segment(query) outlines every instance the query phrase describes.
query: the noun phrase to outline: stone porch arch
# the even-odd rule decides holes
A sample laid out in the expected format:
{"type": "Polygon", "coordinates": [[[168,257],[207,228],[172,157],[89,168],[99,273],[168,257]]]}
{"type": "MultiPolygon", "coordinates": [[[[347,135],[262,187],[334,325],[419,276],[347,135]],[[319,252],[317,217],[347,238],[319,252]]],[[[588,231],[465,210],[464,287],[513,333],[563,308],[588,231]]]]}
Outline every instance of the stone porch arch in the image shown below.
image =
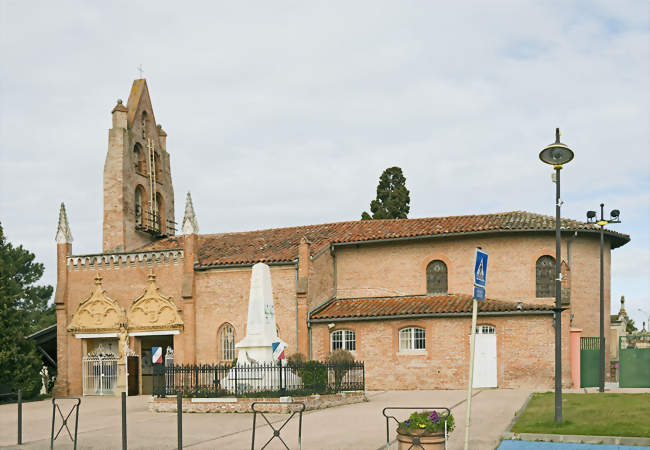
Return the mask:
{"type": "Polygon", "coordinates": [[[149,284],[145,289],[144,293],[131,304],[127,313],[128,325],[128,329],[129,333],[164,331],[181,331],[184,325],[179,313],[176,305],[170,297],[163,296],[156,285],[154,272],[152,270],[148,276],[149,284]]]}
{"type": "Polygon", "coordinates": [[[69,325],[67,331],[77,334],[93,334],[116,333],[120,333],[120,328],[125,326],[126,320],[126,315],[124,309],[115,301],[106,296],[102,284],[102,277],[98,274],[95,278],[95,288],[89,297],[80,303],[73,314],[69,325]]]}

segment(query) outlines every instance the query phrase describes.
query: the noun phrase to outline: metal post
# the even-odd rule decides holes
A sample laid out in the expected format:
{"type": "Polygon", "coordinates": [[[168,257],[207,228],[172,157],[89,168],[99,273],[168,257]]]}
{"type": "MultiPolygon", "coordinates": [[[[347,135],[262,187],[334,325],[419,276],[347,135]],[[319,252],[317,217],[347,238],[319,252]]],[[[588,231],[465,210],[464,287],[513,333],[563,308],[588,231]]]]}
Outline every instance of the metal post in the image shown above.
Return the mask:
{"type": "Polygon", "coordinates": [[[17,396],[17,407],[18,421],[17,440],[17,444],[20,445],[22,444],[22,389],[18,389],[17,396]]]}
{"type": "Polygon", "coordinates": [[[77,404],[76,403],[75,422],[74,445],[73,450],[77,450],[77,445],[78,439],[77,441],[78,433],[78,426],[79,406],[81,401],[80,398],[77,404]]]}
{"type": "Polygon", "coordinates": [[[474,297],[473,301],[472,322],[470,345],[470,364],[468,385],[467,400],[466,421],[465,440],[464,449],[469,450],[470,425],[471,413],[471,405],[473,381],[474,363],[475,343],[477,315],[477,301],[474,297]]]}
{"type": "MultiPolygon", "coordinates": [[[[604,392],[605,366],[605,352],[604,321],[604,225],[600,225],[600,230],[600,338],[599,342],[600,346],[600,364],[599,387],[599,392],[604,392]]],[[[600,203],[601,213],[601,222],[604,221],[604,204],[600,203]]]]}
{"type": "Polygon", "coordinates": [[[182,449],[183,445],[182,444],[182,395],[179,391],[177,394],[177,424],[178,450],[182,449]]]}
{"type": "Polygon", "coordinates": [[[555,273],[556,277],[555,286],[555,295],[556,299],[555,312],[555,422],[559,424],[563,422],[562,415],[562,372],[561,349],[561,315],[562,311],[561,298],[561,221],[560,211],[561,207],[560,188],[560,177],[561,165],[555,165],[556,175],[556,250],[555,273]]]}
{"type": "Polygon", "coordinates": [[[127,449],[127,431],[126,408],[126,391],[121,393],[122,425],[122,449],[125,450],[127,449]]]}
{"type": "Polygon", "coordinates": [[[55,422],[56,407],[55,402],[55,398],[53,398],[52,401],[52,408],[53,406],[52,413],[51,436],[50,437],[50,449],[53,449],[54,434],[55,422]]]}

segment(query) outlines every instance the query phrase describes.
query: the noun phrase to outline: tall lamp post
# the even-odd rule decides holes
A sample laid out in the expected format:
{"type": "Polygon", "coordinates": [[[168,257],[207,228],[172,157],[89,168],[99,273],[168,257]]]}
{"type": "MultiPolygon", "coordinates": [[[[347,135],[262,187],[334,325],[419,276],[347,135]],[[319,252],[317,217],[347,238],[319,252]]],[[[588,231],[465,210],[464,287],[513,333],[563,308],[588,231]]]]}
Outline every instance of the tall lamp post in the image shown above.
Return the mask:
{"type": "Polygon", "coordinates": [[[604,226],[610,223],[620,223],[620,211],[615,209],[611,211],[609,220],[604,218],[604,204],[600,203],[600,220],[596,219],[597,211],[587,211],[587,222],[600,226],[600,338],[599,342],[600,352],[599,392],[604,392],[605,368],[605,347],[604,324],[604,243],[604,226]]]}
{"type": "Polygon", "coordinates": [[[573,159],[574,155],[573,151],[567,146],[560,142],[560,130],[556,127],[556,141],[542,149],[538,157],[545,163],[552,165],[555,170],[556,196],[556,234],[555,287],[555,306],[554,310],[555,330],[555,422],[559,424],[562,423],[562,372],[561,349],[561,314],[563,309],[561,303],[561,224],[560,211],[562,202],[560,196],[560,172],[564,164],[568,163],[573,159]]]}

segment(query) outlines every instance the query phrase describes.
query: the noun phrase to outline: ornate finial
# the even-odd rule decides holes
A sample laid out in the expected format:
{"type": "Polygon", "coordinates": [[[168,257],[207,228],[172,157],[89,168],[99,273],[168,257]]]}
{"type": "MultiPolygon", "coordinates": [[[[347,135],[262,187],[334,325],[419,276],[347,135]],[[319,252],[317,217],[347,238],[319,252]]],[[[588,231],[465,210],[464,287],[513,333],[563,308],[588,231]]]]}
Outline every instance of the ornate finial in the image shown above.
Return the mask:
{"type": "Polygon", "coordinates": [[[99,272],[97,274],[94,279],[97,286],[101,286],[103,278],[102,277],[99,272]]]}
{"type": "Polygon", "coordinates": [[[56,240],[57,244],[72,243],[73,239],[70,230],[64,204],[62,201],[60,209],[57,232],[56,235],[56,240]]]}
{"type": "Polygon", "coordinates": [[[128,109],[123,104],[123,100],[121,99],[117,99],[117,102],[115,106],[111,112],[113,113],[117,111],[124,112],[128,112],[128,109]]]}
{"type": "Polygon", "coordinates": [[[194,234],[198,234],[199,228],[191,197],[189,190],[186,197],[186,201],[184,217],[182,225],[182,233],[185,235],[194,234]]]}
{"type": "Polygon", "coordinates": [[[154,283],[156,278],[155,274],[154,273],[151,269],[148,275],[148,280],[150,283],[154,283]]]}

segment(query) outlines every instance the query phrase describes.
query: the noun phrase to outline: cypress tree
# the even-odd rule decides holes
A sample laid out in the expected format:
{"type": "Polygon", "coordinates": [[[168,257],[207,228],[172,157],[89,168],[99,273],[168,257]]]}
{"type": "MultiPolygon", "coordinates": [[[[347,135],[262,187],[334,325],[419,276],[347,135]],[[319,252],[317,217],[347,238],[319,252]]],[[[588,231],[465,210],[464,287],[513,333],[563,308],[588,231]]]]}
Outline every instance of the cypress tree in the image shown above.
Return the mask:
{"type": "Polygon", "coordinates": [[[380,177],[377,189],[377,195],[376,199],[371,201],[370,208],[372,215],[364,211],[361,217],[362,220],[378,219],[399,219],[406,218],[410,210],[410,193],[406,186],[406,179],[403,174],[402,169],[398,167],[390,167],[383,171],[380,177]]]}

